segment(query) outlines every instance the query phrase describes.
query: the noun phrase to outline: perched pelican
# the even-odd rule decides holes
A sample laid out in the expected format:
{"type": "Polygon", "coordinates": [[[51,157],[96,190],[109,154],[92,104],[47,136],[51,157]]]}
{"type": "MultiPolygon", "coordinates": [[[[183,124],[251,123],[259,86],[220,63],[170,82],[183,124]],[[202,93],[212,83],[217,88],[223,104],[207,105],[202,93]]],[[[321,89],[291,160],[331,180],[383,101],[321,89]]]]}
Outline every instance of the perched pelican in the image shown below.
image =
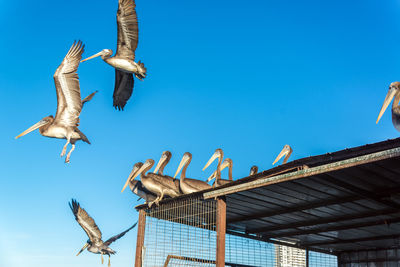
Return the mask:
{"type": "Polygon", "coordinates": [[[276,158],[273,163],[273,165],[277,162],[284,156],[285,156],[284,161],[283,159],[283,164],[285,164],[288,160],[293,151],[291,147],[289,145],[285,145],[281,152],[279,154],[276,158]]]}
{"type": "Polygon", "coordinates": [[[189,178],[186,178],[186,170],[192,159],[192,157],[191,153],[187,152],[183,155],[182,159],[174,176],[174,178],[177,176],[181,169],[182,169],[180,181],[180,188],[184,194],[188,194],[199,191],[211,188],[211,186],[205,182],[203,181],[198,180],[189,178]]]}
{"type": "Polygon", "coordinates": [[[378,117],[376,123],[378,123],[387,108],[394,97],[394,100],[392,106],[392,122],[395,128],[399,131],[400,131],[400,108],[399,104],[400,100],[400,82],[392,82],[390,86],[388,92],[386,96],[378,117]]]}
{"type": "Polygon", "coordinates": [[[119,110],[123,110],[126,103],[131,96],[134,85],[133,73],[140,81],[146,77],[146,69],[143,63],[134,61],[135,57],[135,53],[138,43],[138,28],[137,15],[135,9],[136,5],[134,0],[119,0],[119,5],[117,13],[117,29],[118,33],[117,46],[117,53],[112,57],[113,51],[109,49],[105,49],[98,53],[81,61],[81,62],[100,56],[108,64],[115,68],[115,84],[113,96],[113,106],[119,110]]]}
{"type": "MultiPolygon", "coordinates": [[[[129,186],[132,192],[133,193],[140,197],[138,200],[141,198],[143,198],[147,203],[153,201],[158,197],[152,193],[145,188],[141,182],[142,181],[134,180],[130,180],[129,182],[129,186]]],[[[143,163],[141,162],[139,162],[134,165],[133,170],[132,172],[136,173],[143,165],[143,163]]]]}
{"type": "Polygon", "coordinates": [[[154,171],[154,173],[157,173],[157,171],[159,175],[164,175],[163,172],[163,171],[165,167],[169,162],[172,156],[172,155],[170,151],[164,151],[154,171]]]}
{"type": "Polygon", "coordinates": [[[251,167],[250,171],[249,176],[254,175],[258,173],[258,167],[255,165],[251,167]]]}
{"type": "Polygon", "coordinates": [[[77,70],[84,50],[84,46],[80,40],[76,43],[74,42],[69,51],[60,65],[55,72],[54,77],[57,95],[57,110],[55,118],[51,115],[44,118],[40,121],[23,132],[19,135],[15,137],[17,139],[39,128],[40,134],[47,137],[63,139],[68,139],[62,150],[61,157],[65,155],[68,144],[71,143],[72,147],[66,157],[65,162],[69,163],[71,154],[74,150],[76,141],[81,140],[89,144],[90,143],[87,137],[78,129],[79,121],[79,117],[84,103],[90,101],[96,92],[81,100],[79,81],[77,70]]]}
{"type": "MultiPolygon", "coordinates": [[[[220,171],[221,171],[227,167],[229,167],[229,171],[228,175],[229,179],[222,179],[220,178],[215,180],[214,185],[213,183],[214,188],[215,186],[219,186],[233,182],[232,171],[233,162],[232,161],[230,158],[226,158],[223,162],[220,167],[220,171]]],[[[207,179],[207,183],[208,182],[214,179],[217,175],[217,171],[213,171],[215,172],[207,179]]]]}
{"type": "Polygon", "coordinates": [[[87,248],[88,251],[97,254],[101,254],[101,261],[103,265],[103,255],[109,255],[108,266],[110,266],[110,255],[117,253],[109,247],[110,244],[124,236],[126,233],[136,226],[136,223],[125,231],[108,239],[107,241],[103,242],[102,239],[102,234],[92,217],[84,210],[76,200],[72,199],[72,201],[69,205],[74,215],[76,220],[86,233],[89,238],[83,248],[78,252],[76,256],[77,256],[83,251],[87,248]]]}
{"type": "MultiPolygon", "coordinates": [[[[151,207],[153,203],[159,204],[159,202],[163,199],[164,195],[171,197],[175,197],[181,195],[180,191],[178,186],[177,188],[177,183],[165,176],[161,176],[153,173],[148,173],[146,176],[146,172],[151,169],[154,164],[154,160],[149,159],[137,170],[133,169],[128,178],[127,182],[134,179],[140,175],[141,182],[146,189],[156,195],[158,196],[155,200],[148,203],[149,207],[151,207]]],[[[127,184],[126,183],[121,192],[123,192],[127,184]]]]}
{"type": "Polygon", "coordinates": [[[207,163],[206,164],[203,169],[203,171],[216,159],[218,158],[218,162],[216,170],[216,176],[215,174],[216,180],[216,181],[220,179],[221,179],[221,166],[222,160],[224,155],[222,149],[218,148],[219,149],[216,149],[214,153],[207,163]]]}

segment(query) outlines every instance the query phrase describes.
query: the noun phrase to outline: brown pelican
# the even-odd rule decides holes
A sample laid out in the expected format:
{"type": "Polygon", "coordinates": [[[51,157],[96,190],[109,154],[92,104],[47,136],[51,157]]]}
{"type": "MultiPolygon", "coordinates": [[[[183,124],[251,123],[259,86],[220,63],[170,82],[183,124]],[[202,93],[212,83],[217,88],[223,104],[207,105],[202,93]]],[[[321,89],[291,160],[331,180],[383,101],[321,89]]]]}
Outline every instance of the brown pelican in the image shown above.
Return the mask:
{"type": "MultiPolygon", "coordinates": [[[[139,198],[138,200],[140,200],[140,198],[143,198],[147,203],[153,201],[158,197],[152,193],[145,188],[141,182],[142,181],[135,180],[131,180],[129,181],[129,186],[132,192],[133,193],[140,197],[139,198]]],[[[133,170],[132,172],[136,173],[143,165],[143,163],[141,162],[139,162],[134,165],[133,170]]]]}
{"type": "Polygon", "coordinates": [[[376,123],[378,123],[387,108],[394,97],[394,100],[392,106],[392,122],[395,128],[399,131],[400,131],[400,108],[399,104],[400,100],[400,82],[394,82],[389,86],[389,90],[386,96],[378,117],[376,123]]]}
{"type": "Polygon", "coordinates": [[[218,148],[219,149],[216,149],[214,153],[207,163],[206,164],[203,169],[203,171],[216,159],[218,158],[218,162],[216,170],[216,173],[215,178],[216,176],[216,181],[220,179],[221,179],[221,165],[224,153],[223,155],[223,153],[222,149],[218,148]]]}
{"type": "Polygon", "coordinates": [[[170,151],[164,151],[154,171],[154,173],[157,173],[164,176],[163,171],[165,167],[169,162],[172,156],[172,155],[170,151]]]}
{"type": "Polygon", "coordinates": [[[285,156],[284,161],[283,159],[283,164],[285,164],[288,160],[293,150],[292,149],[289,145],[285,145],[281,152],[279,154],[276,158],[273,163],[273,165],[277,162],[284,156],[285,156]]]}
{"type": "Polygon", "coordinates": [[[255,165],[253,165],[250,170],[249,176],[254,175],[258,173],[258,167],[255,165]]]}
{"type": "Polygon", "coordinates": [[[81,101],[79,81],[77,70],[84,50],[84,46],[80,40],[76,43],[74,42],[69,51],[60,65],[55,72],[54,77],[57,95],[57,110],[55,118],[51,115],[44,118],[40,121],[23,132],[19,135],[15,137],[17,139],[39,128],[40,135],[53,138],[68,139],[62,150],[61,157],[65,155],[68,144],[71,143],[72,147],[66,157],[65,162],[69,163],[71,154],[74,150],[76,141],[81,140],[89,144],[90,143],[87,137],[78,129],[79,121],[79,117],[84,103],[91,100],[96,91],[81,101]]]}
{"type": "MultiPolygon", "coordinates": [[[[146,176],[146,172],[151,169],[154,164],[154,160],[149,159],[137,170],[133,169],[128,178],[128,181],[133,180],[140,175],[141,182],[146,189],[156,195],[158,196],[155,200],[148,203],[149,207],[151,207],[153,203],[159,204],[159,202],[163,199],[164,195],[171,197],[175,197],[181,195],[179,188],[177,184],[178,181],[174,182],[172,178],[168,180],[168,177],[159,175],[152,173],[148,173],[146,176]]],[[[126,186],[126,183],[125,185],[121,192],[123,192],[126,186]]]]}
{"type": "MultiPolygon", "coordinates": [[[[230,158],[226,158],[223,162],[220,167],[220,171],[221,171],[227,167],[229,167],[229,171],[228,175],[229,179],[222,179],[220,178],[215,180],[214,185],[213,183],[214,188],[215,186],[219,186],[233,182],[232,171],[233,162],[232,161],[230,158]]],[[[207,183],[208,182],[214,179],[217,175],[217,171],[213,171],[215,172],[207,179],[207,183]]]]}
{"type": "Polygon", "coordinates": [[[203,181],[198,180],[189,178],[186,178],[186,170],[192,159],[192,157],[191,153],[187,152],[183,155],[182,159],[174,176],[174,178],[177,176],[181,169],[182,169],[180,181],[180,187],[181,191],[185,194],[189,194],[195,192],[211,188],[211,186],[205,182],[203,181]]]}
{"type": "Polygon", "coordinates": [[[140,81],[146,77],[146,69],[143,63],[134,61],[135,57],[135,53],[138,43],[138,28],[137,15],[135,9],[136,5],[134,0],[119,0],[119,5],[117,13],[117,29],[118,33],[117,46],[117,53],[112,57],[113,51],[109,49],[105,49],[98,53],[81,61],[81,62],[100,56],[108,64],[115,68],[115,86],[113,96],[113,106],[119,110],[123,110],[126,103],[131,96],[134,85],[133,73],[140,81]]]}
{"type": "Polygon", "coordinates": [[[136,226],[136,223],[125,231],[108,239],[107,241],[103,242],[102,239],[102,234],[92,217],[84,210],[76,200],[72,199],[71,203],[69,205],[74,215],[76,220],[86,233],[89,238],[83,248],[78,252],[76,256],[77,256],[83,251],[87,248],[88,251],[97,254],[101,254],[101,261],[103,264],[103,255],[109,255],[108,266],[110,266],[110,255],[117,253],[109,247],[110,244],[124,236],[126,233],[136,226]]]}

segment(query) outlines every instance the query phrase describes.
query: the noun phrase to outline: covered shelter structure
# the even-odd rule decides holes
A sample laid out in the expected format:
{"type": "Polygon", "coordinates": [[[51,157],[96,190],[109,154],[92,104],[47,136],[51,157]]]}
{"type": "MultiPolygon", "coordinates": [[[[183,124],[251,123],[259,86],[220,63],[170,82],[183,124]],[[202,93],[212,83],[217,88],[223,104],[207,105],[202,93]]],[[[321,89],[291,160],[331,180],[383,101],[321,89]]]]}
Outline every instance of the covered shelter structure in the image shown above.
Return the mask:
{"type": "Polygon", "coordinates": [[[299,159],[223,186],[162,201],[159,206],[149,208],[144,205],[138,206],[139,222],[135,266],[317,266],[400,266],[400,138],[352,148],[326,154],[299,159]]]}

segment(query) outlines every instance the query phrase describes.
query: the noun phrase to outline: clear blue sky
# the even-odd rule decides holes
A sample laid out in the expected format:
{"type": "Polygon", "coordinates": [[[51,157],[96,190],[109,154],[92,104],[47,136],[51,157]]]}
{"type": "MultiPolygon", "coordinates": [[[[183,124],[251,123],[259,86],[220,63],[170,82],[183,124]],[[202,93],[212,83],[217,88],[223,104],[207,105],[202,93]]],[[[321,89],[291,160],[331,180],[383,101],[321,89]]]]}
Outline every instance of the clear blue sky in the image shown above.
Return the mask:
{"type": "MultiPolygon", "coordinates": [[[[294,150],[291,160],[392,138],[399,135],[392,126],[389,109],[377,127],[375,121],[390,83],[400,79],[400,1],[356,0],[303,1],[287,0],[262,1],[210,0],[196,1],[136,0],[141,33],[137,56],[148,67],[148,77],[142,82],[136,81],[135,91],[124,112],[116,112],[112,106],[112,92],[114,85],[114,70],[98,58],[81,65],[79,69],[82,97],[98,89],[98,94],[82,111],[80,128],[88,137],[92,145],[79,142],[68,166],[59,156],[65,141],[41,137],[37,131],[18,140],[13,138],[29,126],[56,111],[56,96],[52,76],[74,40],[81,39],[86,45],[86,57],[105,48],[116,49],[116,18],[117,0],[99,1],[90,0],[34,1],[0,1],[0,49],[1,53],[0,74],[1,143],[0,162],[0,266],[14,267],[99,266],[101,257],[86,252],[74,257],[86,240],[86,236],[75,221],[67,203],[74,196],[94,218],[106,238],[127,228],[137,220],[136,199],[129,191],[119,192],[134,163],[152,158],[157,161],[163,150],[170,150],[174,155],[166,170],[166,174],[174,174],[183,152],[190,151],[194,159],[186,174],[190,177],[205,179],[214,170],[200,171],[216,148],[220,147],[234,162],[234,179],[245,177],[253,164],[267,170],[284,144],[290,144],[294,150]]],[[[133,266],[136,228],[111,247],[119,252],[112,259],[113,266],[133,266]]]]}

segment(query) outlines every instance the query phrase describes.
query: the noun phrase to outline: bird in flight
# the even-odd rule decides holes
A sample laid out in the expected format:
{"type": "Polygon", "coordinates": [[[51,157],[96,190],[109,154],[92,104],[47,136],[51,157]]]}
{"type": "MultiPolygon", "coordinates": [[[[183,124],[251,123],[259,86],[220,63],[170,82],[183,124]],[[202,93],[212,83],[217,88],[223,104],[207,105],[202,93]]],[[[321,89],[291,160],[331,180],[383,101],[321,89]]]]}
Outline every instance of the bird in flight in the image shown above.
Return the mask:
{"type": "Polygon", "coordinates": [[[142,62],[135,62],[135,51],[137,47],[139,38],[138,24],[136,11],[135,9],[136,5],[134,0],[119,0],[119,5],[117,13],[117,49],[116,54],[112,57],[113,51],[109,49],[104,49],[98,53],[81,61],[82,62],[99,56],[108,64],[115,68],[115,84],[113,96],[113,106],[119,110],[123,110],[133,91],[134,83],[133,73],[139,80],[145,79],[147,70],[142,62]]]}
{"type": "Polygon", "coordinates": [[[97,91],[89,95],[85,99],[81,100],[81,95],[78,75],[77,70],[84,51],[84,47],[83,42],[79,41],[73,43],[73,44],[54,74],[54,79],[57,95],[57,111],[55,117],[51,115],[44,118],[14,138],[17,139],[39,128],[40,135],[52,138],[66,139],[67,141],[61,153],[62,158],[66,153],[67,146],[71,143],[72,147],[66,157],[65,162],[70,163],[70,154],[74,151],[76,141],[81,140],[89,144],[90,144],[88,139],[78,128],[79,122],[79,118],[83,105],[87,102],[91,100],[97,91]]]}
{"type": "Polygon", "coordinates": [[[111,266],[110,259],[110,255],[117,253],[110,248],[109,249],[110,244],[124,236],[126,233],[135,227],[137,223],[133,225],[128,229],[121,233],[110,238],[104,242],[102,240],[102,234],[92,217],[84,210],[76,200],[72,199],[69,205],[74,215],[76,220],[86,233],[89,238],[86,243],[83,247],[77,254],[77,256],[86,249],[90,252],[97,254],[101,254],[101,261],[103,265],[103,255],[109,255],[108,266],[111,266]]]}

